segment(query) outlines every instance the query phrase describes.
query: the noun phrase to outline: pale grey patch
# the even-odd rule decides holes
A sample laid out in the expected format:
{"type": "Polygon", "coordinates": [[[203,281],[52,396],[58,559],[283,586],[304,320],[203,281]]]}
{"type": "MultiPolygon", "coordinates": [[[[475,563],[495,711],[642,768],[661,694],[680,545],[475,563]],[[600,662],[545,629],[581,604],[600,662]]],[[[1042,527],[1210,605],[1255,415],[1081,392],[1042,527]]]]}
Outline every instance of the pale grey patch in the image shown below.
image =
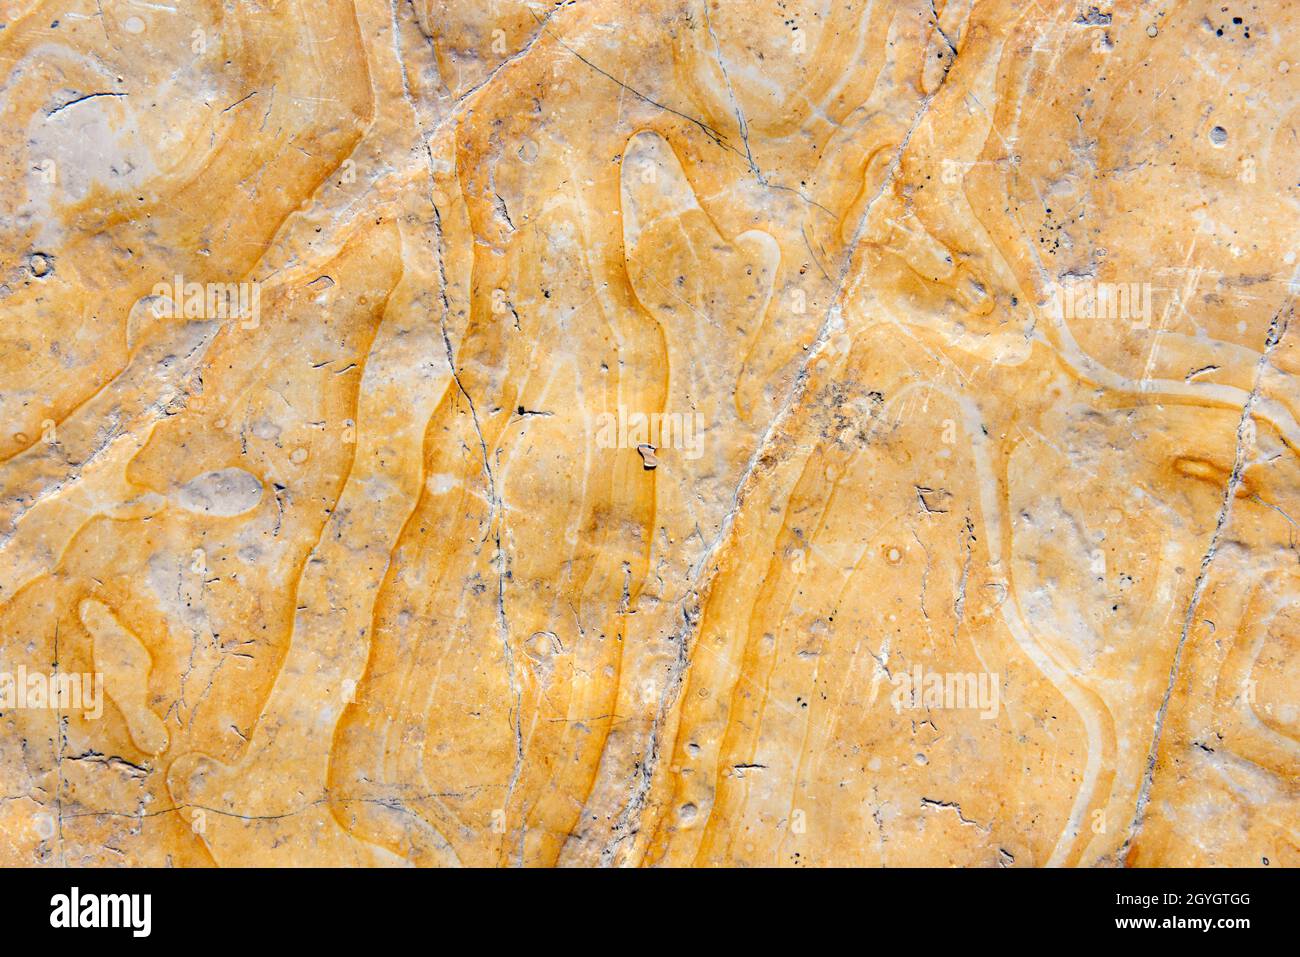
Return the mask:
{"type": "Polygon", "coordinates": [[[227,517],[238,515],[256,507],[261,500],[263,489],[261,482],[250,473],[242,469],[232,467],[202,474],[191,479],[178,491],[178,502],[182,508],[195,513],[227,517]]]}

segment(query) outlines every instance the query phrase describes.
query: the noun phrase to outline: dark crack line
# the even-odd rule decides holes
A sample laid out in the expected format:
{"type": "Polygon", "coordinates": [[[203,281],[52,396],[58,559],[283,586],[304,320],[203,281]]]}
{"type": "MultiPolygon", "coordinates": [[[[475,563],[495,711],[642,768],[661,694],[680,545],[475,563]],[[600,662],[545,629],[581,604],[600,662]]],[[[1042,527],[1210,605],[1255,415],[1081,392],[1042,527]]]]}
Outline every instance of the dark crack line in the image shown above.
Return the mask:
{"type": "Polygon", "coordinates": [[[745,148],[745,157],[751,171],[761,184],[767,185],[764,175],[754,159],[749,139],[747,119],[735,94],[727,67],[722,55],[720,43],[711,23],[708,0],[702,0],[706,26],[713,43],[716,59],[724,80],[737,122],[738,130],[745,148]]]}
{"type": "Polygon", "coordinates": [[[944,30],[941,24],[934,0],[930,0],[930,6],[934,19],[935,27],[946,43],[955,58],[958,53],[958,49],[952,40],[944,30]]]}
{"type": "Polygon", "coordinates": [[[679,117],[699,127],[715,144],[744,158],[744,154],[731,145],[722,134],[701,120],[657,101],[628,85],[594,63],[567,44],[548,28],[543,20],[533,13],[533,17],[538,21],[544,31],[554,39],[557,44],[591,69],[641,100],[657,108],[679,117]]]}
{"type": "Polygon", "coordinates": [[[121,98],[129,95],[124,92],[120,93],[108,92],[98,92],[87,94],[64,103],[46,112],[47,119],[68,108],[95,98],[106,97],[121,98]]]}
{"type": "MultiPolygon", "coordinates": [[[[474,401],[462,383],[456,367],[454,351],[447,328],[447,319],[450,313],[450,301],[447,293],[448,283],[445,262],[445,243],[440,211],[431,199],[441,288],[440,297],[442,308],[440,327],[450,373],[460,394],[467,403],[482,455],[483,470],[488,483],[489,503],[488,527],[493,537],[495,548],[493,560],[498,576],[497,611],[507,677],[514,700],[509,719],[515,739],[515,761],[507,791],[505,802],[507,808],[522,773],[524,754],[522,731],[522,694],[510,641],[508,617],[505,608],[506,559],[501,531],[504,513],[498,493],[490,456],[474,401]]],[[[431,191],[435,188],[432,152],[426,141],[431,191]]],[[[525,831],[521,825],[520,842],[520,866],[523,861],[525,831]]]]}

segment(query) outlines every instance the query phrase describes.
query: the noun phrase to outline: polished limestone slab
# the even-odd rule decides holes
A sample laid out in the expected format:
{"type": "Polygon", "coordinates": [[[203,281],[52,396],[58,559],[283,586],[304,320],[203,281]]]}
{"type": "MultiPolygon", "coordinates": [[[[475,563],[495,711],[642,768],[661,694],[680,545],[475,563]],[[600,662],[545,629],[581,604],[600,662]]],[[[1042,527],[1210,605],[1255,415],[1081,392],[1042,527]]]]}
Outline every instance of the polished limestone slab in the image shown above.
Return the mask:
{"type": "Polygon", "coordinates": [[[52,4],[6,0],[0,144],[0,862],[9,865],[1295,865],[1300,862],[1300,364],[1294,320],[1300,168],[1296,5],[978,0],[638,0],[52,4]]]}

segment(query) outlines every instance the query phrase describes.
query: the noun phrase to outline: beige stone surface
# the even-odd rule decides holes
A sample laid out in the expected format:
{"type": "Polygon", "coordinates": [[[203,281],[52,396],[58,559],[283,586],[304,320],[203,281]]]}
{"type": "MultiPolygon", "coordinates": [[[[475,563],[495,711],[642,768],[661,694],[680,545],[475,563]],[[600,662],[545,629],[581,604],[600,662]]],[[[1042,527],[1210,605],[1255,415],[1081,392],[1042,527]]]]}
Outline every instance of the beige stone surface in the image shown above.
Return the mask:
{"type": "Polygon", "coordinates": [[[0,2],[0,863],[8,865],[943,866],[1300,864],[1300,334],[1293,326],[1300,175],[1300,9],[1285,0],[1022,0],[248,0],[0,2]]]}

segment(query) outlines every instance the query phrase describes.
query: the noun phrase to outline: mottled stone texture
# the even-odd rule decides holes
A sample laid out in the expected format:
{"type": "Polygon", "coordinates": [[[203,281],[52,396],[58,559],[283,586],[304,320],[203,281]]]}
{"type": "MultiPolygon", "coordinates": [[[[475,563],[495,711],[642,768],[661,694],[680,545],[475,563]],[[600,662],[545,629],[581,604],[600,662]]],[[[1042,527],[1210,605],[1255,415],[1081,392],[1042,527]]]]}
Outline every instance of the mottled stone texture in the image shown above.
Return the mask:
{"type": "Polygon", "coordinates": [[[0,696],[0,864],[132,865],[1294,865],[1300,862],[1300,332],[1293,325],[1300,173],[1300,8],[1288,0],[560,0],[187,0],[181,3],[0,1],[0,696]]]}

